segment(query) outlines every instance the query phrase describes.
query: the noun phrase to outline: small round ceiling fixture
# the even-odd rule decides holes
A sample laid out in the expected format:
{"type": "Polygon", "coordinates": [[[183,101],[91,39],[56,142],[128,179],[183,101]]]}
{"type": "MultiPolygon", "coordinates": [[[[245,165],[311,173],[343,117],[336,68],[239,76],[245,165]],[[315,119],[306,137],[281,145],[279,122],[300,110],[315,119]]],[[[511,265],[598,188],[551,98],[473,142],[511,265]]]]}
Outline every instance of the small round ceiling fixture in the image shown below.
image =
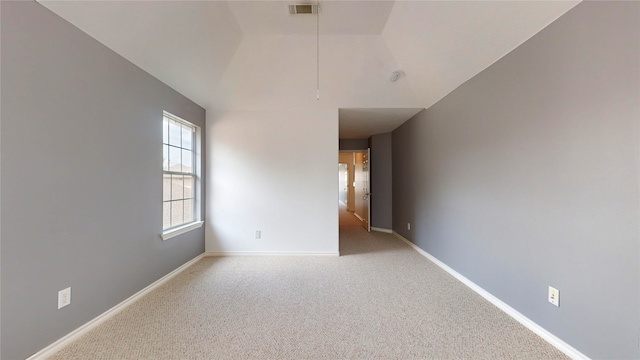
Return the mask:
{"type": "Polygon", "coordinates": [[[400,78],[401,74],[399,71],[395,71],[391,73],[390,78],[389,78],[391,82],[395,82],[396,81],[400,78]]]}

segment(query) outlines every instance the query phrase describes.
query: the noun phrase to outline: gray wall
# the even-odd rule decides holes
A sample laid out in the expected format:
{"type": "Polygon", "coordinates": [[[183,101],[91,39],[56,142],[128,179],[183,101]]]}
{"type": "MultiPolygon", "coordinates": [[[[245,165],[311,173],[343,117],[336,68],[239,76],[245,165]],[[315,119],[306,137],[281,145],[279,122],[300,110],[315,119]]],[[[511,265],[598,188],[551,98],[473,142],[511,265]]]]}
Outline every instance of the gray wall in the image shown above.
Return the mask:
{"type": "Polygon", "coordinates": [[[392,229],[392,133],[374,135],[369,138],[371,151],[370,168],[370,172],[371,210],[371,226],[386,229],[392,229]]]}
{"type": "Polygon", "coordinates": [[[365,150],[367,149],[369,145],[368,143],[368,139],[364,138],[366,139],[339,139],[339,150],[344,151],[355,150],[353,151],[361,150],[365,150]]]}
{"type": "Polygon", "coordinates": [[[204,228],[166,241],[161,241],[162,223],[162,153],[162,111],[166,110],[198,125],[204,130],[206,111],[35,2],[13,2],[1,1],[2,52],[1,97],[2,106],[1,171],[2,213],[1,236],[1,322],[2,360],[26,358],[100,314],[191,259],[204,252],[204,228]],[[57,291],[72,286],[72,305],[57,311],[57,291]]]}
{"type": "Polygon", "coordinates": [[[393,218],[394,230],[591,358],[623,359],[639,358],[638,341],[640,310],[639,216],[640,2],[583,2],[508,55],[393,132],[393,218]],[[546,302],[548,285],[560,289],[560,308],[546,302]],[[406,231],[406,222],[412,222],[412,231],[406,231]]]}

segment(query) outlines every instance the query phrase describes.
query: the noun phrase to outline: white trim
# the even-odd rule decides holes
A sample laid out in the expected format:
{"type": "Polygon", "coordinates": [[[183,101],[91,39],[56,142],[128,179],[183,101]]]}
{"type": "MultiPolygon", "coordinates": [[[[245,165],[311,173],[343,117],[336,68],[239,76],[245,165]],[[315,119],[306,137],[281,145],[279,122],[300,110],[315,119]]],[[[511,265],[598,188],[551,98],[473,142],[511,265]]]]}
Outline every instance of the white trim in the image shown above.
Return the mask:
{"type": "Polygon", "coordinates": [[[203,225],[204,221],[197,221],[172,229],[171,229],[161,234],[161,238],[165,241],[176,236],[183,234],[197,228],[199,228],[203,225]]]}
{"type": "Polygon", "coordinates": [[[63,337],[26,359],[27,360],[35,360],[46,359],[56,352],[112,317],[152,291],[159,287],[204,257],[206,255],[203,253],[174,270],[125,300],[63,337]]]}
{"type": "Polygon", "coordinates": [[[241,251],[225,251],[221,252],[206,252],[204,255],[208,257],[216,257],[239,256],[340,256],[339,252],[289,252],[263,251],[259,252],[241,251]]]}
{"type": "Polygon", "coordinates": [[[371,227],[371,230],[374,231],[386,233],[388,233],[390,234],[394,232],[390,229],[381,228],[375,227],[371,227]]]}
{"type": "Polygon", "coordinates": [[[573,359],[589,359],[588,357],[539,325],[493,295],[451,268],[433,256],[420,248],[393,230],[394,235],[406,243],[419,253],[447,272],[475,292],[490,302],[504,312],[568,356],[573,359]]]}
{"type": "Polygon", "coordinates": [[[355,217],[357,218],[362,222],[364,222],[364,219],[356,213],[354,212],[355,217]]]}

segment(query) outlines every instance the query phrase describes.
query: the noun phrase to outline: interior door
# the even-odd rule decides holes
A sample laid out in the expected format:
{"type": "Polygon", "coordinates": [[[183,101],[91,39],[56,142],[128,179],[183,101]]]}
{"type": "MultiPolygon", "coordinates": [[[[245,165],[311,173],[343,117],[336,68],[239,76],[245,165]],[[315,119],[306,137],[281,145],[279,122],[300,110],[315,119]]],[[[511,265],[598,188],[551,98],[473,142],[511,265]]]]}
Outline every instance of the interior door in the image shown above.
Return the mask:
{"type": "Polygon", "coordinates": [[[370,189],[370,169],[369,171],[370,163],[370,148],[363,152],[363,158],[362,162],[363,172],[363,197],[364,209],[363,213],[364,217],[363,225],[368,232],[372,231],[371,230],[370,217],[371,213],[370,206],[370,200],[371,196],[370,189]]]}

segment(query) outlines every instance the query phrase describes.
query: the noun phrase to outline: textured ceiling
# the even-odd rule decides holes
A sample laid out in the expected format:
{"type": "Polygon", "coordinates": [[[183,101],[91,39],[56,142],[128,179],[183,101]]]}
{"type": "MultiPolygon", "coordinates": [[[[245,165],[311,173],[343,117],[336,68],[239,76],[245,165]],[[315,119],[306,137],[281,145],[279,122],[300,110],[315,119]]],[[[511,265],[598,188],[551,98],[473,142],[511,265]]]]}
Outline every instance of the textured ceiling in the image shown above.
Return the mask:
{"type": "Polygon", "coordinates": [[[210,111],[263,111],[280,110],[333,111],[337,109],[372,109],[367,112],[341,111],[341,129],[352,127],[349,122],[373,128],[382,120],[373,113],[387,115],[390,124],[413,111],[400,110],[427,108],[518,46],[576,5],[576,1],[321,1],[319,67],[316,49],[316,17],[312,15],[289,16],[287,9],[289,2],[277,1],[64,1],[39,0],[42,4],[132,62],[210,111]],[[404,75],[396,82],[389,81],[390,73],[400,69],[404,75]],[[321,100],[316,100],[317,72],[319,68],[321,100]]]}

